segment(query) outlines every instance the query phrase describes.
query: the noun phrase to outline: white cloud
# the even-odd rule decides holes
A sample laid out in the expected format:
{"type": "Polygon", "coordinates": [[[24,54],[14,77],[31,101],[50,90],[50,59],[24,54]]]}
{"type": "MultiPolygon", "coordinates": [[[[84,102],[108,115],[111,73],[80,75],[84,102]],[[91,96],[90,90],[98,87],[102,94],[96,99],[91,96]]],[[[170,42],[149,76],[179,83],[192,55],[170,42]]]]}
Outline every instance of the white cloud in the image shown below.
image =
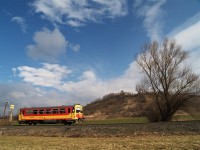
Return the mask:
{"type": "Polygon", "coordinates": [[[188,50],[192,50],[198,48],[200,48],[200,21],[197,22],[192,25],[188,27],[187,27],[175,35],[174,37],[184,48],[188,50]]]}
{"type": "Polygon", "coordinates": [[[25,98],[26,97],[25,93],[24,93],[20,91],[11,91],[9,95],[9,97],[16,98],[16,99],[25,98]]]}
{"type": "Polygon", "coordinates": [[[26,33],[27,26],[26,23],[25,19],[21,17],[17,16],[14,17],[13,18],[12,16],[11,21],[18,23],[16,24],[19,24],[20,28],[21,28],[22,32],[26,33]]]}
{"type": "Polygon", "coordinates": [[[124,16],[127,14],[127,0],[76,0],[36,0],[32,5],[34,8],[36,13],[41,13],[43,18],[47,19],[55,23],[66,24],[76,27],[84,25],[89,22],[98,22],[105,18],[114,18],[124,16]]]}
{"type": "Polygon", "coordinates": [[[154,40],[158,40],[159,42],[161,38],[163,33],[162,34],[163,23],[163,19],[164,11],[160,8],[165,4],[166,0],[152,0],[146,1],[144,2],[146,3],[142,4],[143,1],[141,1],[135,0],[133,6],[134,4],[134,9],[136,9],[136,12],[137,16],[143,18],[143,25],[147,32],[148,38],[149,36],[152,41],[154,40]]]}
{"type": "Polygon", "coordinates": [[[66,66],[61,66],[57,64],[52,64],[44,63],[42,68],[35,68],[26,66],[22,66],[17,68],[17,71],[19,71],[19,77],[23,78],[24,81],[32,84],[35,85],[47,87],[55,87],[62,84],[62,79],[67,77],[72,71],[73,70],[69,70],[66,66]]]}
{"type": "Polygon", "coordinates": [[[73,97],[77,97],[78,99],[82,98],[90,100],[94,100],[95,99],[103,96],[106,94],[119,92],[122,90],[129,92],[135,92],[135,86],[138,82],[140,79],[139,70],[135,62],[132,62],[129,67],[124,73],[123,75],[116,78],[113,78],[108,80],[104,80],[104,81],[97,77],[95,73],[91,70],[90,70],[83,72],[81,77],[79,81],[73,82],[75,81],[71,81],[67,82],[61,86],[60,85],[60,90],[62,90],[68,92],[73,97]]]}
{"type": "Polygon", "coordinates": [[[80,49],[80,45],[79,44],[75,44],[75,45],[71,43],[70,42],[69,46],[74,52],[78,52],[80,49]]]}
{"type": "MultiPolygon", "coordinates": [[[[10,106],[12,104],[16,105],[15,106],[15,108],[14,113],[17,114],[18,113],[18,109],[24,107],[34,107],[51,106],[70,105],[72,105],[76,103],[86,104],[88,102],[88,98],[87,100],[81,99],[74,99],[74,97],[70,97],[66,92],[59,92],[56,90],[47,89],[43,88],[39,88],[25,83],[5,84],[0,83],[0,93],[1,97],[0,104],[0,112],[3,112],[3,109],[5,101],[8,101],[10,106]]],[[[9,109],[8,108],[6,114],[8,114],[9,109]]]]}
{"type": "Polygon", "coordinates": [[[96,76],[93,71],[89,70],[83,72],[81,76],[80,76],[78,81],[69,81],[60,86],[59,85],[59,90],[67,92],[72,97],[74,97],[78,99],[86,99],[90,100],[90,101],[103,95],[106,92],[103,90],[103,86],[100,85],[104,84],[102,82],[97,80],[96,77],[96,76]]]}
{"type": "Polygon", "coordinates": [[[175,38],[178,44],[180,44],[184,50],[190,51],[190,57],[188,60],[188,64],[190,64],[195,72],[200,74],[200,58],[199,60],[200,54],[200,12],[193,17],[191,18],[181,25],[177,27],[170,33],[169,32],[169,36],[175,38]]]}
{"type": "Polygon", "coordinates": [[[67,66],[61,66],[57,64],[46,64],[41,68],[36,68],[25,66],[18,67],[17,70],[19,72],[18,76],[22,78],[25,82],[30,83],[33,85],[37,85],[41,87],[51,87],[61,92],[67,93],[68,97],[70,97],[73,99],[82,100],[86,100],[83,102],[90,102],[90,101],[103,96],[109,93],[118,92],[122,90],[130,92],[135,92],[135,86],[138,81],[139,81],[140,77],[139,72],[137,66],[135,62],[132,62],[129,67],[124,73],[123,75],[116,78],[111,79],[107,80],[103,80],[97,76],[93,70],[85,70],[80,76],[76,76],[76,79],[72,81],[73,80],[66,80],[66,78],[71,72],[72,74],[72,70],[69,70],[67,66]]]}
{"type": "Polygon", "coordinates": [[[36,60],[43,60],[49,62],[53,62],[57,61],[58,57],[60,57],[66,50],[68,42],[65,38],[63,34],[56,28],[52,31],[51,31],[46,28],[45,28],[41,31],[39,31],[35,33],[33,39],[35,43],[35,45],[29,45],[27,46],[28,52],[28,56],[36,60]]]}
{"type": "Polygon", "coordinates": [[[68,19],[67,24],[74,27],[84,26],[84,24],[79,21],[75,20],[77,21],[73,20],[69,20],[68,19]]]}
{"type": "Polygon", "coordinates": [[[200,40],[200,20],[199,22],[189,27],[183,31],[177,34],[175,37],[178,41],[179,42],[184,46],[184,48],[188,49],[192,49],[200,47],[199,38],[200,40]]]}
{"type": "Polygon", "coordinates": [[[86,71],[84,71],[81,77],[81,79],[91,81],[95,81],[96,80],[96,76],[94,72],[90,70],[86,71]]]}

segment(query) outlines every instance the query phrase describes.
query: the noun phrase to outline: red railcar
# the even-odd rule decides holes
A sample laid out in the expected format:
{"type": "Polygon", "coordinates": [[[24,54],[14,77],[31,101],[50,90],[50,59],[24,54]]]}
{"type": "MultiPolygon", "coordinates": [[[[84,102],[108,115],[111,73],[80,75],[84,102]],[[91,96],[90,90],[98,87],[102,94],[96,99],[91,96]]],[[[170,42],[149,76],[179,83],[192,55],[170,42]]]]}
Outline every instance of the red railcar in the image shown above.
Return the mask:
{"type": "Polygon", "coordinates": [[[83,112],[83,108],[81,105],[77,104],[76,105],[70,106],[63,106],[45,107],[40,107],[22,108],[20,109],[18,117],[19,124],[27,124],[31,125],[33,124],[35,125],[39,123],[39,124],[52,123],[62,123],[70,125],[73,123],[78,122],[82,122],[84,118],[83,112]]]}

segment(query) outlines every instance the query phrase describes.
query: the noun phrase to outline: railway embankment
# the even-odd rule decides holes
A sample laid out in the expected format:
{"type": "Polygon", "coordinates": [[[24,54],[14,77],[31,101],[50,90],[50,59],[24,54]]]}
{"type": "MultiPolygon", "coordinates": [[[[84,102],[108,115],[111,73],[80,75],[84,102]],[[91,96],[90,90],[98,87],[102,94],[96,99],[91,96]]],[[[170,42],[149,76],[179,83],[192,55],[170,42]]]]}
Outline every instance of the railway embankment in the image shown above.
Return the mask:
{"type": "Polygon", "coordinates": [[[76,138],[81,137],[128,137],[140,135],[159,135],[163,136],[168,135],[177,135],[200,134],[200,121],[188,121],[184,122],[175,122],[153,123],[141,123],[119,124],[90,124],[92,125],[86,124],[77,124],[69,126],[61,125],[39,125],[31,126],[27,125],[9,126],[0,126],[0,136],[33,136],[56,137],[72,137],[76,138]]]}

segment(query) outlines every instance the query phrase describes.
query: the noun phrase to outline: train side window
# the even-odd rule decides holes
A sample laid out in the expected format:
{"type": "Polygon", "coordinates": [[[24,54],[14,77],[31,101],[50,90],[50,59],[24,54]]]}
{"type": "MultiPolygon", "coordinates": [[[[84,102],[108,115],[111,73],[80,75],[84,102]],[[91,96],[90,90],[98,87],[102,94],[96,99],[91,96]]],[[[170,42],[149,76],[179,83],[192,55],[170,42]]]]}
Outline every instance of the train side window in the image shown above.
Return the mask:
{"type": "Polygon", "coordinates": [[[60,108],[60,113],[66,113],[65,108],[60,108]]]}
{"type": "Polygon", "coordinates": [[[37,114],[38,112],[38,110],[33,110],[33,114],[37,114]]]}
{"type": "Polygon", "coordinates": [[[46,109],[46,114],[51,114],[51,109],[46,109]]]}
{"type": "Polygon", "coordinates": [[[68,113],[72,112],[71,111],[70,107],[69,109],[68,107],[68,113]]]}
{"type": "Polygon", "coordinates": [[[39,109],[39,114],[44,114],[44,109],[40,110],[39,109]]]}
{"type": "Polygon", "coordinates": [[[26,110],[26,114],[33,114],[33,110],[26,110]]]}
{"type": "Polygon", "coordinates": [[[58,109],[53,109],[53,114],[57,114],[58,113],[58,109]]]}

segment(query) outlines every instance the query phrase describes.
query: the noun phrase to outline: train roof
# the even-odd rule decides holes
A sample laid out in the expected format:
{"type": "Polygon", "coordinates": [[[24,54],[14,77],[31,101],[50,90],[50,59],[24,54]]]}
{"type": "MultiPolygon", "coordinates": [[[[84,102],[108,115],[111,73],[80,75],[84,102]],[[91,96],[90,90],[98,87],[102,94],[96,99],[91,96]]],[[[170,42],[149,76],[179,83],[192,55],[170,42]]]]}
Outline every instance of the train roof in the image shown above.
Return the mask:
{"type": "Polygon", "coordinates": [[[76,104],[72,105],[66,105],[54,106],[40,107],[24,107],[19,109],[45,109],[48,108],[46,109],[51,108],[55,108],[68,107],[74,107],[76,105],[81,105],[79,104],[76,104]]]}

